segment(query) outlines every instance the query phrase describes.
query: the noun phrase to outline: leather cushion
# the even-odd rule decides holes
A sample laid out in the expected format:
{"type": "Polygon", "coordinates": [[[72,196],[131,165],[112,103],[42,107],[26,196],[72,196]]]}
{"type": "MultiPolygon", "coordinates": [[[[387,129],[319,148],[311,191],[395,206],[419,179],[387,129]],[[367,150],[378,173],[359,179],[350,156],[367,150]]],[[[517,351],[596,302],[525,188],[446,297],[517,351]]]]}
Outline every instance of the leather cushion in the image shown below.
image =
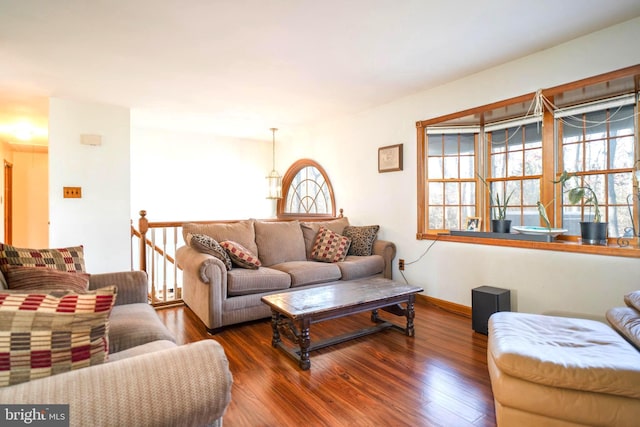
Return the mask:
{"type": "Polygon", "coordinates": [[[608,326],[600,322],[592,320],[510,312],[498,312],[491,316],[489,322],[489,339],[491,343],[491,354],[498,369],[511,376],[530,382],[554,387],[610,394],[640,399],[640,353],[608,326]]]}
{"type": "Polygon", "coordinates": [[[630,307],[616,307],[608,310],[606,314],[607,319],[614,329],[624,337],[630,343],[640,351],[640,312],[630,307]]]}

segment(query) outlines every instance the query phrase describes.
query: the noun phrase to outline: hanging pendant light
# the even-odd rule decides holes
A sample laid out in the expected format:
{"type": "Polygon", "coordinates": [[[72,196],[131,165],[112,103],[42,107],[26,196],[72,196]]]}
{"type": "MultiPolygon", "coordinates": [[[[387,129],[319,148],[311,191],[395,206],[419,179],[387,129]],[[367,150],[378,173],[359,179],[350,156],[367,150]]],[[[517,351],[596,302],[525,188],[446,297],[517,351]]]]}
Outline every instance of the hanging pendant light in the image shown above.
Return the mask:
{"type": "Polygon", "coordinates": [[[278,199],[282,198],[282,178],[279,174],[275,169],[275,132],[279,129],[275,128],[269,128],[272,132],[273,136],[272,143],[272,170],[268,176],[266,177],[268,185],[268,194],[267,199],[278,199]]]}

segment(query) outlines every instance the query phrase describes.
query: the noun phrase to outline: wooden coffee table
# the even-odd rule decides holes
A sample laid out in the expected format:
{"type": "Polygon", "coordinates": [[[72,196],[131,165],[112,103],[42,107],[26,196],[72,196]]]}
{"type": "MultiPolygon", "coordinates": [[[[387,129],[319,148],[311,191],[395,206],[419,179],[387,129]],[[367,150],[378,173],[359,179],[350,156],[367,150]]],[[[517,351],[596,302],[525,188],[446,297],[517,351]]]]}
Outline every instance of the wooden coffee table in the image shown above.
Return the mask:
{"type": "Polygon", "coordinates": [[[307,371],[310,367],[309,352],[335,344],[374,333],[387,328],[393,328],[401,331],[411,338],[415,334],[413,321],[415,316],[414,308],[415,294],[422,291],[422,288],[382,278],[369,278],[330,284],[306,289],[294,290],[264,296],[260,299],[271,307],[273,336],[272,345],[283,350],[298,362],[301,369],[307,371]],[[371,310],[371,319],[376,325],[311,344],[310,324],[371,310]],[[406,327],[401,327],[378,317],[378,308],[396,315],[406,317],[406,327]],[[299,349],[287,346],[281,340],[281,333],[298,345],[299,349]]]}

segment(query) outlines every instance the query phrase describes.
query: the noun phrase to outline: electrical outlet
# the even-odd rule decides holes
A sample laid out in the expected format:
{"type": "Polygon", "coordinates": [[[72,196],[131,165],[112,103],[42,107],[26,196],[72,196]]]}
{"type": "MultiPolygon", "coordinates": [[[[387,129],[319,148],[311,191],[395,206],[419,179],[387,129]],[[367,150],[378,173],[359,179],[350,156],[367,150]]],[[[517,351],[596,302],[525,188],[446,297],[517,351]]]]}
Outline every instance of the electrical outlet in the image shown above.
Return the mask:
{"type": "Polygon", "coordinates": [[[404,259],[399,259],[398,263],[399,269],[400,271],[404,270],[405,264],[405,263],[404,259]]]}

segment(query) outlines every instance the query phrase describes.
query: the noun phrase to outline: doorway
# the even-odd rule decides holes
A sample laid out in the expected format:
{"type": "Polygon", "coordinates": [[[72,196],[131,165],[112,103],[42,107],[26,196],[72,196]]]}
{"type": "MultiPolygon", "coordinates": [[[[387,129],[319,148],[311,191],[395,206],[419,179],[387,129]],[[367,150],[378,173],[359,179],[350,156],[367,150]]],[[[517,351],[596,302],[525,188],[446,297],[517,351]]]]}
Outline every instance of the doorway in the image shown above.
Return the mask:
{"type": "Polygon", "coordinates": [[[13,164],[8,162],[5,159],[4,164],[4,213],[4,243],[8,244],[12,244],[12,231],[13,227],[12,214],[12,195],[13,173],[13,164]]]}

